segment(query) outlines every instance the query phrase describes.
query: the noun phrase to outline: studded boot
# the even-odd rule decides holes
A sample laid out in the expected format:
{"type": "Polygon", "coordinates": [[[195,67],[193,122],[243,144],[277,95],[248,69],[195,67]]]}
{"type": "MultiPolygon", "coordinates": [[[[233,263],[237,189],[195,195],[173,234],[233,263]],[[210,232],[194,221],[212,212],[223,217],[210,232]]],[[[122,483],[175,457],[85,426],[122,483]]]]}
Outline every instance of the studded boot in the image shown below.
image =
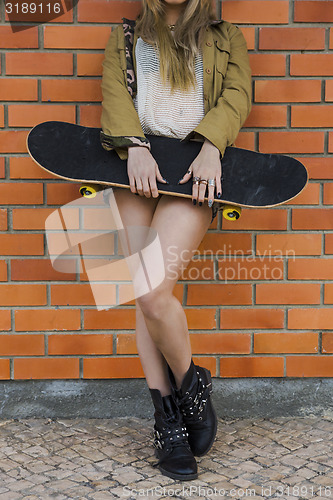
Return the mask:
{"type": "Polygon", "coordinates": [[[156,465],[162,474],[174,479],[185,481],[198,478],[197,468],[197,464],[189,445],[187,432],[180,412],[176,404],[172,395],[162,397],[160,391],[156,389],[149,389],[155,409],[154,441],[155,453],[159,460],[156,465]]]}
{"type": "Polygon", "coordinates": [[[214,442],[217,430],[217,418],[210,396],[212,392],[212,388],[211,375],[209,369],[194,365],[192,360],[190,367],[185,375],[180,389],[178,391],[173,373],[169,366],[169,377],[175,399],[183,416],[183,420],[185,424],[188,434],[188,441],[192,451],[195,456],[201,456],[207,453],[210,449],[214,442]]]}

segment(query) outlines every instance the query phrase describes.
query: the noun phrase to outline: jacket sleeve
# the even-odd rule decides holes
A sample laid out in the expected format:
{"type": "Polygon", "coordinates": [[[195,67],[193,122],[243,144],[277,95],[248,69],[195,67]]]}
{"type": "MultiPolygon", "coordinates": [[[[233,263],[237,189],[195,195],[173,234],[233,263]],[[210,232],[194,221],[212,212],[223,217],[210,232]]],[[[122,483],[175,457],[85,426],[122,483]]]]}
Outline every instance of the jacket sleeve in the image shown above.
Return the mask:
{"type": "Polygon", "coordinates": [[[134,145],[145,146],[150,149],[150,144],[145,136],[140,123],[139,117],[136,111],[133,100],[127,88],[125,46],[122,27],[120,24],[111,34],[105,52],[105,57],[103,63],[102,92],[103,96],[102,107],[101,125],[102,129],[101,134],[101,143],[105,150],[110,150],[115,148],[119,156],[123,159],[127,159],[127,148],[134,145]]]}
{"type": "Polygon", "coordinates": [[[230,55],[225,76],[223,80],[221,94],[217,101],[216,105],[210,109],[192,133],[194,136],[197,133],[206,138],[218,148],[223,156],[226,147],[232,145],[236,138],[251,109],[251,71],[246,42],[242,33],[236,26],[228,23],[228,31],[230,43],[230,55]]]}

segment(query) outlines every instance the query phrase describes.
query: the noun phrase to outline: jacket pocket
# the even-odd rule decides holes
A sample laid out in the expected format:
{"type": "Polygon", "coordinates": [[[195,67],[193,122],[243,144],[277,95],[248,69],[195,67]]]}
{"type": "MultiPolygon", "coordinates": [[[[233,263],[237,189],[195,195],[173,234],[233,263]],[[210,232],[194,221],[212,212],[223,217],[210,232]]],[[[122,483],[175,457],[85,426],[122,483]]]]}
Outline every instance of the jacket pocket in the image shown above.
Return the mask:
{"type": "Polygon", "coordinates": [[[230,54],[230,43],[226,40],[215,40],[216,52],[215,50],[216,56],[216,70],[224,77],[225,77],[229,60],[230,54]]]}

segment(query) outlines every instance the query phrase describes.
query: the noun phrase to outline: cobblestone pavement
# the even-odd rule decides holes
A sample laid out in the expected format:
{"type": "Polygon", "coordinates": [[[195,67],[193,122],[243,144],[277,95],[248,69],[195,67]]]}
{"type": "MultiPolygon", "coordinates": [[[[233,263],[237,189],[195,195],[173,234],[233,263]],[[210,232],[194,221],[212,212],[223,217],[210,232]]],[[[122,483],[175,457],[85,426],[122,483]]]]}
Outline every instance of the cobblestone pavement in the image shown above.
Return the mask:
{"type": "Polygon", "coordinates": [[[158,470],[152,466],[156,461],[151,441],[153,420],[132,418],[96,419],[24,419],[0,420],[0,500],[35,499],[49,500],[76,499],[98,500],[124,498],[189,498],[193,499],[224,498],[249,498],[262,499],[273,498],[292,499],[333,498],[333,417],[328,417],[271,418],[220,420],[216,442],[208,455],[198,459],[199,479],[192,481],[178,482],[161,475],[158,470]]]}

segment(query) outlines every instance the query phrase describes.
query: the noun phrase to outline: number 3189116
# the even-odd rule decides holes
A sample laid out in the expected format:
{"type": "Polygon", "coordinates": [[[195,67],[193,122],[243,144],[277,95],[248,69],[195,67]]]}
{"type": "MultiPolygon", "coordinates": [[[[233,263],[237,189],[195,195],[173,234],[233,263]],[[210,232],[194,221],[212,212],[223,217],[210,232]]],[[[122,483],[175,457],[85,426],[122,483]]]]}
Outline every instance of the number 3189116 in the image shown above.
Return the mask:
{"type": "Polygon", "coordinates": [[[45,3],[25,2],[23,3],[19,2],[15,3],[9,2],[5,2],[5,9],[7,14],[61,14],[61,3],[45,3]]]}

